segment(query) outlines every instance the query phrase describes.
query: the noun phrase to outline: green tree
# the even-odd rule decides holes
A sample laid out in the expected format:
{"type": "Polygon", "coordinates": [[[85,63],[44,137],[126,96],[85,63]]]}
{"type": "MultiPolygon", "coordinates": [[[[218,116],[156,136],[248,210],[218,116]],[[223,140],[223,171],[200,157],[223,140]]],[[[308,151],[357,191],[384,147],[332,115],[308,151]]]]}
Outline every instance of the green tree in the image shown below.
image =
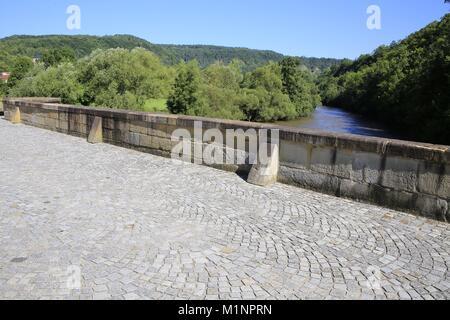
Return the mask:
{"type": "Polygon", "coordinates": [[[276,63],[270,63],[257,69],[253,72],[246,74],[243,84],[244,88],[243,94],[240,100],[240,107],[249,121],[273,121],[294,119],[297,115],[295,106],[290,100],[289,96],[283,92],[283,85],[280,65],[276,63]]]}
{"type": "Polygon", "coordinates": [[[63,103],[78,104],[83,94],[83,86],[78,82],[77,75],[77,68],[71,63],[64,63],[57,66],[46,69],[45,70],[42,64],[34,67],[15,87],[11,89],[10,95],[22,97],[26,96],[53,97],[61,98],[63,103]]]}
{"type": "Polygon", "coordinates": [[[142,109],[147,99],[157,99],[167,97],[172,83],[172,71],[167,67],[162,65],[158,57],[152,53],[144,49],[138,48],[130,51],[125,49],[116,49],[100,50],[96,51],[86,58],[82,59],[79,63],[79,80],[85,88],[84,96],[81,100],[82,104],[89,105],[105,106],[113,108],[121,108],[142,109]]]}
{"type": "Polygon", "coordinates": [[[194,60],[186,64],[182,62],[178,67],[177,73],[172,92],[168,99],[167,105],[170,112],[176,114],[191,114],[196,115],[204,113],[204,109],[206,108],[206,103],[201,94],[202,76],[197,60],[194,60]]]}
{"type": "Polygon", "coordinates": [[[281,67],[281,74],[283,86],[283,92],[289,95],[291,102],[295,105],[298,116],[306,116],[313,112],[316,106],[320,104],[320,98],[318,91],[311,74],[310,71],[302,69],[301,59],[289,57],[284,59],[279,63],[281,67]]]}
{"type": "Polygon", "coordinates": [[[450,89],[450,22],[450,13],[438,21],[434,22],[400,42],[393,43],[389,46],[382,46],[369,55],[363,55],[353,62],[347,60],[339,66],[332,69],[320,78],[319,83],[324,100],[326,104],[344,108],[372,117],[398,131],[412,140],[444,144],[450,144],[450,89]]]}
{"type": "Polygon", "coordinates": [[[44,51],[43,55],[42,56],[42,61],[44,64],[46,68],[57,65],[64,62],[74,62],[76,59],[74,50],[68,47],[65,47],[61,48],[52,48],[44,51]]]}
{"type": "Polygon", "coordinates": [[[33,68],[33,62],[31,58],[24,56],[17,56],[12,59],[12,64],[10,72],[11,72],[11,76],[8,82],[8,87],[11,88],[15,86],[20,80],[24,78],[27,73],[33,68]]]}

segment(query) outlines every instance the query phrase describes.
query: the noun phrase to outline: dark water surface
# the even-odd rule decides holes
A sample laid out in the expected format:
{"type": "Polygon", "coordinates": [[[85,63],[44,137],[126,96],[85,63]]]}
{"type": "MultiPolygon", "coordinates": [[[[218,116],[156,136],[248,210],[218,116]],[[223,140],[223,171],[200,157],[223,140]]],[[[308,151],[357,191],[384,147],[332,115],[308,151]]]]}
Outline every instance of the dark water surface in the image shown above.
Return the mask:
{"type": "Polygon", "coordinates": [[[360,116],[338,108],[322,106],[317,108],[315,112],[309,117],[291,121],[285,121],[277,122],[277,124],[290,127],[301,128],[316,129],[333,132],[354,134],[396,139],[401,139],[401,137],[390,131],[380,124],[360,116]]]}

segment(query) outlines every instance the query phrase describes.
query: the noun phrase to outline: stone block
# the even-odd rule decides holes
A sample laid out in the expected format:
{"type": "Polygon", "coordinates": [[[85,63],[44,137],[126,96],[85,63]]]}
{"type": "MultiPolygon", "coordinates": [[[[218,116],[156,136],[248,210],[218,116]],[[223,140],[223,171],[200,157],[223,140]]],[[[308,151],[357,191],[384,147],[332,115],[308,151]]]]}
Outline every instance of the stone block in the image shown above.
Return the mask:
{"type": "Polygon", "coordinates": [[[87,117],[87,115],[82,113],[80,115],[79,113],[78,119],[79,123],[86,125],[88,124],[87,117]]]}
{"type": "Polygon", "coordinates": [[[336,152],[334,164],[334,169],[333,173],[337,176],[342,178],[360,181],[362,181],[362,171],[354,171],[354,155],[352,151],[346,150],[341,150],[337,149],[336,152]]]}
{"type": "Polygon", "coordinates": [[[312,145],[302,144],[294,141],[282,140],[280,142],[280,162],[287,166],[295,168],[304,169],[310,169],[312,145]]]}
{"type": "Polygon", "coordinates": [[[49,118],[47,117],[42,119],[44,119],[44,125],[49,129],[55,131],[57,127],[59,122],[58,119],[53,118],[49,118]]]}
{"type": "Polygon", "coordinates": [[[406,209],[407,210],[414,210],[418,194],[414,193],[403,191],[394,190],[377,185],[371,185],[370,200],[380,205],[385,207],[406,209]]]}
{"type": "Polygon", "coordinates": [[[367,200],[371,198],[371,189],[369,184],[358,182],[353,181],[345,179],[342,179],[340,185],[339,194],[340,196],[359,200],[367,200]]]}
{"type": "Polygon", "coordinates": [[[419,164],[418,188],[419,192],[437,196],[448,199],[450,199],[450,165],[442,164],[431,163],[423,161],[419,164]]]}
{"type": "Polygon", "coordinates": [[[114,119],[114,129],[125,133],[130,131],[130,125],[126,120],[114,119]]]}
{"type": "Polygon", "coordinates": [[[326,174],[333,175],[334,173],[334,166],[336,157],[336,153],[335,149],[331,148],[316,147],[312,149],[311,156],[311,162],[310,167],[313,171],[326,174]]]}
{"type": "Polygon", "coordinates": [[[176,142],[172,142],[171,140],[163,138],[157,137],[152,137],[152,145],[157,149],[168,152],[171,152],[173,147],[174,146],[178,143],[176,142]]]}
{"type": "Polygon", "coordinates": [[[387,157],[381,183],[383,186],[391,188],[396,190],[400,190],[414,192],[416,191],[416,188],[418,176],[417,175],[419,162],[415,159],[411,159],[395,157],[387,157]]]}
{"type": "Polygon", "coordinates": [[[148,131],[148,123],[143,121],[131,121],[130,124],[129,130],[132,132],[141,134],[146,135],[148,131]]]}
{"type": "Polygon", "coordinates": [[[273,184],[277,182],[278,175],[279,169],[279,146],[275,144],[270,146],[270,155],[262,162],[260,158],[257,164],[253,165],[250,171],[247,182],[256,185],[265,187],[273,184]]]}
{"type": "Polygon", "coordinates": [[[15,107],[12,113],[11,118],[11,122],[14,124],[20,124],[21,122],[21,114],[20,109],[19,107],[15,107]]]}
{"type": "Polygon", "coordinates": [[[100,117],[95,117],[90,131],[88,137],[88,142],[94,144],[103,142],[103,137],[102,118],[100,117]]]}
{"type": "Polygon", "coordinates": [[[150,148],[154,148],[153,142],[152,141],[152,137],[148,135],[145,134],[141,134],[140,137],[139,144],[141,147],[150,148]]]}
{"type": "Polygon", "coordinates": [[[279,181],[284,183],[296,185],[302,187],[336,195],[339,194],[340,180],[338,177],[332,176],[325,174],[314,172],[307,170],[292,168],[281,165],[279,173],[279,181]]]}
{"type": "Polygon", "coordinates": [[[114,142],[114,130],[112,130],[103,126],[102,134],[103,136],[103,140],[106,141],[110,142],[114,142]]]}
{"type": "Polygon", "coordinates": [[[59,119],[59,116],[57,111],[48,111],[46,115],[47,118],[55,119],[59,119]]]}
{"type": "Polygon", "coordinates": [[[105,117],[107,118],[102,118],[103,120],[102,122],[103,128],[109,129],[113,130],[115,128],[114,125],[114,120],[115,119],[111,118],[105,117]]]}
{"type": "Polygon", "coordinates": [[[66,132],[70,129],[69,128],[68,121],[60,120],[59,119],[58,125],[58,129],[62,130],[66,132]]]}
{"type": "Polygon", "coordinates": [[[128,138],[126,142],[126,143],[130,144],[134,146],[139,146],[140,142],[140,134],[132,132],[128,132],[128,138]]]}
{"type": "Polygon", "coordinates": [[[67,112],[61,111],[58,114],[58,119],[62,121],[68,121],[69,117],[67,112]]]}
{"type": "Polygon", "coordinates": [[[446,221],[447,217],[447,213],[449,208],[448,206],[448,202],[444,200],[432,196],[422,195],[424,194],[419,194],[417,199],[416,204],[417,211],[419,211],[420,215],[431,219],[435,219],[441,221],[446,221]]]}
{"type": "Polygon", "coordinates": [[[362,180],[367,183],[372,184],[376,184],[381,181],[382,171],[382,156],[378,154],[374,153],[364,152],[355,152],[354,155],[353,168],[354,172],[358,179],[354,179],[359,181],[359,173],[361,169],[363,174],[362,176],[362,180]]]}
{"type": "Polygon", "coordinates": [[[171,137],[172,136],[167,133],[167,124],[165,123],[161,123],[153,122],[149,124],[147,134],[151,136],[162,138],[168,138],[170,139],[171,137]]]}

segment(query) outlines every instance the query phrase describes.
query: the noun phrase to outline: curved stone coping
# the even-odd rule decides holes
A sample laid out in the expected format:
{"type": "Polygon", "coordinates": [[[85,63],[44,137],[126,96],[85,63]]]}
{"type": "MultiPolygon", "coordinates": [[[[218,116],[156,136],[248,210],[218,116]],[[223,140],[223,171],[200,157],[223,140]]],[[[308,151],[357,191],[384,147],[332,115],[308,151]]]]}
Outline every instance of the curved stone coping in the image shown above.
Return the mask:
{"type": "Polygon", "coordinates": [[[312,129],[294,128],[270,124],[199,117],[180,115],[152,113],[134,111],[60,104],[60,98],[8,98],[3,100],[18,106],[39,107],[45,110],[62,111],[72,113],[79,113],[106,118],[122,119],[165,124],[182,127],[193,127],[194,121],[202,121],[203,129],[217,128],[222,130],[231,129],[261,129],[280,130],[280,140],[311,144],[320,147],[329,147],[354,151],[371,152],[382,155],[403,157],[441,163],[450,164],[450,146],[438,145],[391,139],[330,132],[312,129]]]}

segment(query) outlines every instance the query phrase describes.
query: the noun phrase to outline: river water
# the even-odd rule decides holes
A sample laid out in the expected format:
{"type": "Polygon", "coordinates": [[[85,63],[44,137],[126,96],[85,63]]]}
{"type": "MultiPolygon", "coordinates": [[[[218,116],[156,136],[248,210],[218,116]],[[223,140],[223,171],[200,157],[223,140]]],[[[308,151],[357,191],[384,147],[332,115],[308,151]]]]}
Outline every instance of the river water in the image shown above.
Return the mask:
{"type": "Polygon", "coordinates": [[[351,113],[342,109],[324,106],[322,106],[317,108],[311,116],[291,121],[285,121],[277,122],[277,124],[285,126],[299,128],[318,129],[324,131],[355,134],[359,135],[380,137],[396,139],[400,139],[401,137],[395,134],[382,125],[373,121],[367,119],[362,116],[351,113]]]}

